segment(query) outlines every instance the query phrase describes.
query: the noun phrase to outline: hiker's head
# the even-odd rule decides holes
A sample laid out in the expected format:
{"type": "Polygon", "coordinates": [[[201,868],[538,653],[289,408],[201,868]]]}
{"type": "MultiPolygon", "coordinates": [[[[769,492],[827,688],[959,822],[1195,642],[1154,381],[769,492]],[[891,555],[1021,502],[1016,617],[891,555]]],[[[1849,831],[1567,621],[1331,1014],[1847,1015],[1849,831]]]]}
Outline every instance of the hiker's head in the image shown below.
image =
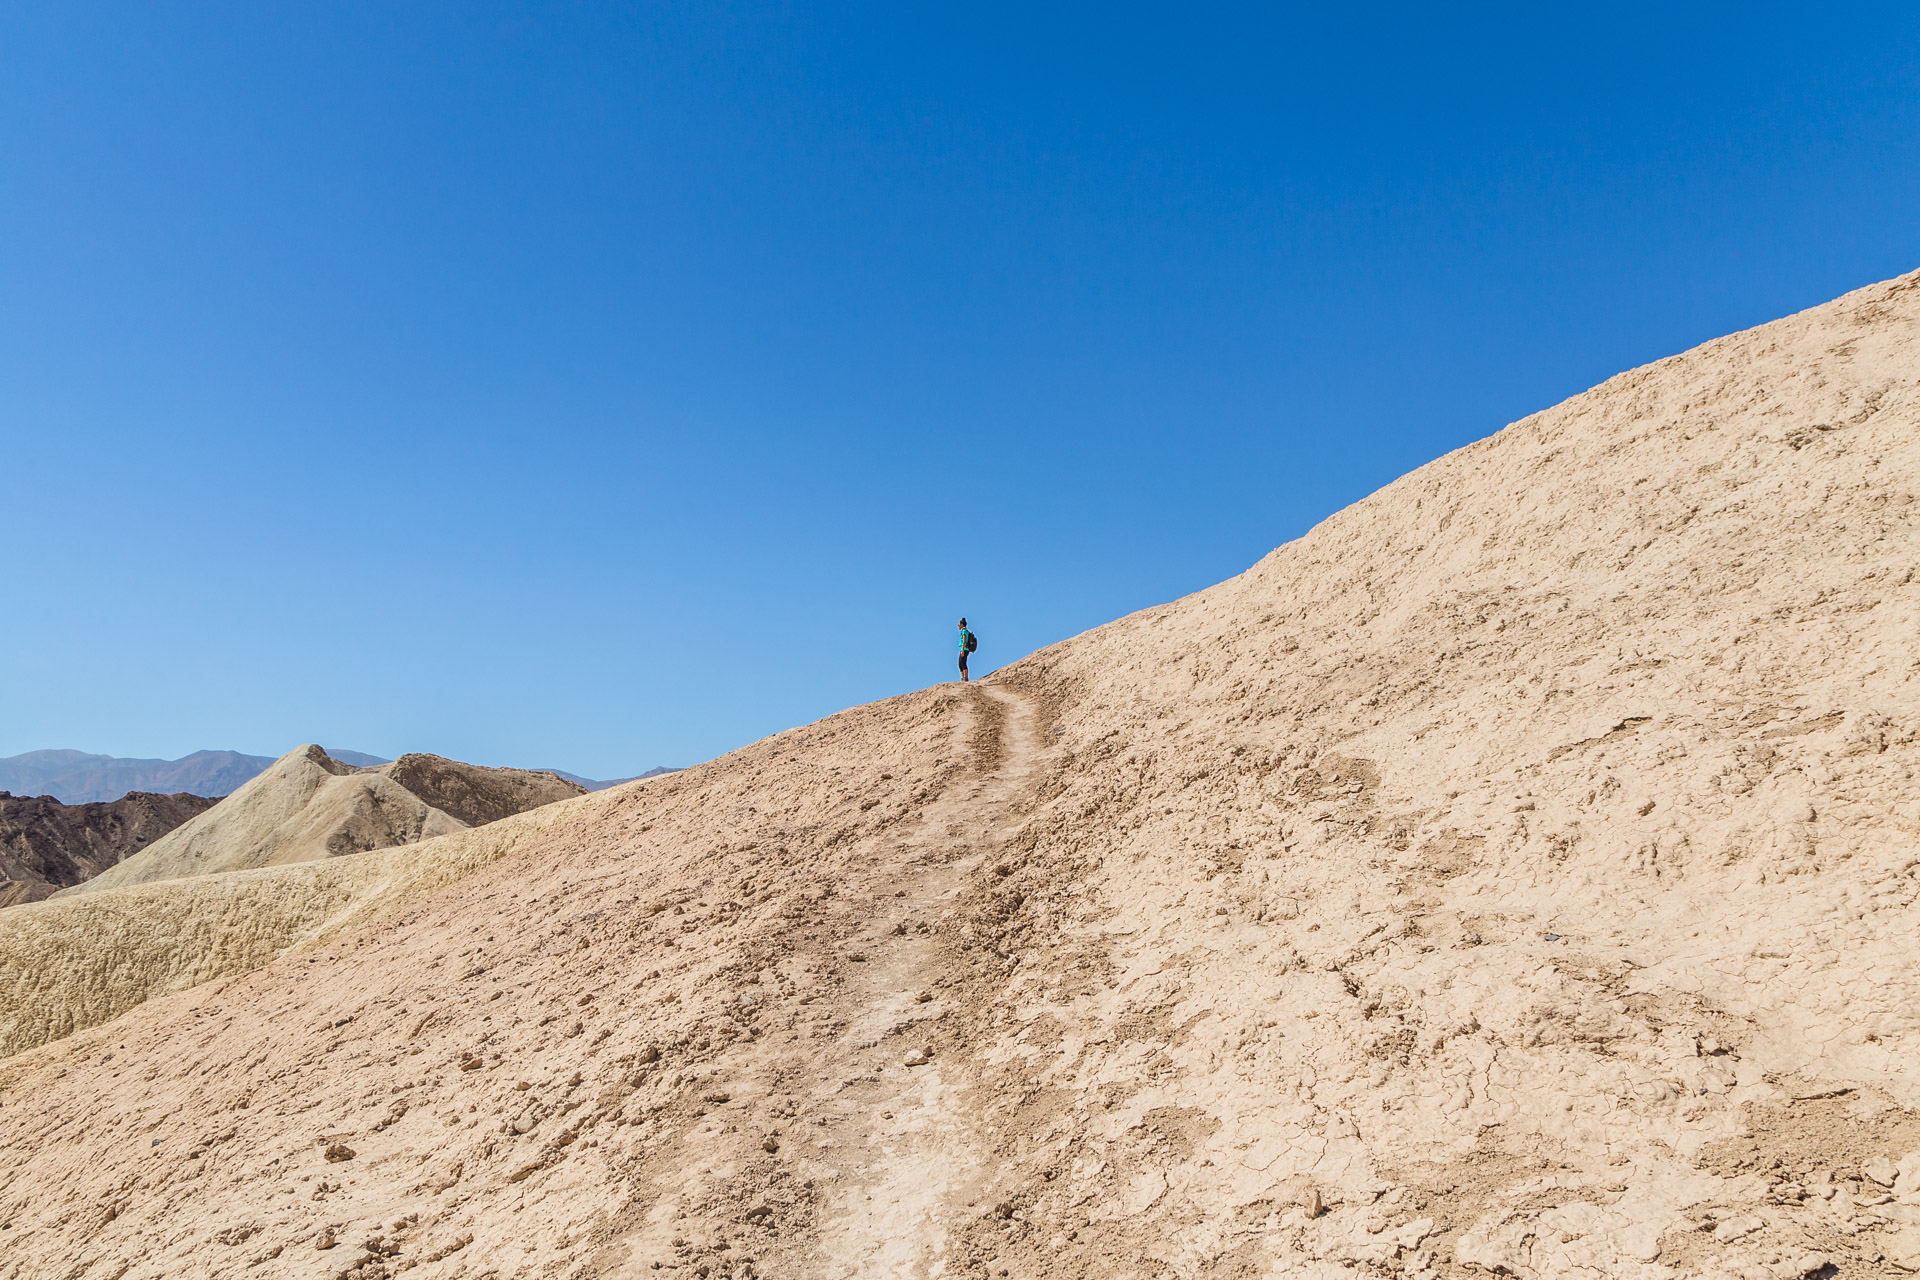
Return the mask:
{"type": "Polygon", "coordinates": [[[967,621],[964,617],[959,620],[957,626],[964,629],[967,625],[967,621]]]}

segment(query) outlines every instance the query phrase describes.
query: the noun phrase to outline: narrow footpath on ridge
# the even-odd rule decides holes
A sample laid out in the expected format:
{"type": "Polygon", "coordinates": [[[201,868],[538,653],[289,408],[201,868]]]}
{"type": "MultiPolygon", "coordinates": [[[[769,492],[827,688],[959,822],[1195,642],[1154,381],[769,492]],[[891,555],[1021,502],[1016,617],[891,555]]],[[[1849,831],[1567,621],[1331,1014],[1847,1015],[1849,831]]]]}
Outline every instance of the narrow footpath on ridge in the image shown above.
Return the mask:
{"type": "Polygon", "coordinates": [[[848,1026],[831,1051],[847,1059],[838,1109],[844,1115],[824,1160],[838,1173],[818,1215],[818,1241],[829,1280],[940,1276],[957,1221],[988,1211],[994,1174],[963,1051],[941,1046],[959,903],[970,877],[992,860],[1019,825],[1019,803],[1036,773],[1037,738],[1032,705],[1005,687],[974,684],[962,733],[980,771],[930,805],[879,874],[890,879],[902,911],[852,942],[868,956],[842,993],[848,1026]],[[876,1048],[880,1070],[870,1070],[876,1048]]]}
{"type": "Polygon", "coordinates": [[[976,682],[957,692],[950,734],[959,769],[950,783],[850,860],[814,877],[801,871],[791,896],[809,905],[767,949],[792,985],[747,1015],[759,1030],[718,1056],[672,1074],[672,1087],[690,1101],[688,1112],[664,1112],[628,1214],[610,1223],[607,1249],[583,1274],[838,1280],[931,1280],[968,1271],[967,1226],[992,1213],[1004,1189],[974,1062],[980,956],[968,946],[983,887],[1020,829],[1041,765],[1036,708],[1014,689],[976,682]]]}

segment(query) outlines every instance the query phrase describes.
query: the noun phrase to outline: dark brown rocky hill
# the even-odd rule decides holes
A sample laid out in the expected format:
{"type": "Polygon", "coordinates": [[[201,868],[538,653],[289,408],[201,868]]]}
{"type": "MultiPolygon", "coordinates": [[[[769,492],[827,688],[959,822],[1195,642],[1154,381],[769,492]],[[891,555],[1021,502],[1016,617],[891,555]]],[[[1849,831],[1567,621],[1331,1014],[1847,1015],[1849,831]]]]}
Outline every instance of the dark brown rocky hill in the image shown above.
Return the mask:
{"type": "Polygon", "coordinates": [[[367,772],[384,774],[430,805],[474,828],[561,799],[584,793],[583,788],[547,772],[476,766],[425,753],[410,753],[367,772]]]}
{"type": "Polygon", "coordinates": [[[184,793],[168,795],[134,792],[114,801],[67,805],[50,796],[16,796],[0,790],[0,907],[40,900],[112,867],[215,804],[217,800],[184,793]]]}

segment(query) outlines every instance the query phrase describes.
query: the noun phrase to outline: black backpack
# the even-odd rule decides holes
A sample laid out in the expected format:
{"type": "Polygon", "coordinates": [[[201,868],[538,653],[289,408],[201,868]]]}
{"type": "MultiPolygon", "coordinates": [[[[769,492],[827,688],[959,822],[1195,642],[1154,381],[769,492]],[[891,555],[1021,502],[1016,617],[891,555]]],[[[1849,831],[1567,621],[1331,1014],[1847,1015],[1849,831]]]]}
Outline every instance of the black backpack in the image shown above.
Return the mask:
{"type": "Polygon", "coordinates": [[[966,651],[969,653],[976,651],[978,646],[977,636],[969,630],[966,642],[966,651]]]}

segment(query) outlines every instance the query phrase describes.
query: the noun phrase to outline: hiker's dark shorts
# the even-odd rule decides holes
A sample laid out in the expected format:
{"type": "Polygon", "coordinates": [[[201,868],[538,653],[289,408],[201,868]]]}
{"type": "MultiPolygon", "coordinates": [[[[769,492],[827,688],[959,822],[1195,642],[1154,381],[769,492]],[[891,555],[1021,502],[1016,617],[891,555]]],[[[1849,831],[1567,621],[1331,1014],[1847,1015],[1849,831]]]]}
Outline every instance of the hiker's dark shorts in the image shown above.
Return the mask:
{"type": "Polygon", "coordinates": [[[968,653],[964,650],[960,650],[958,660],[958,669],[964,671],[968,671],[968,653]]]}

